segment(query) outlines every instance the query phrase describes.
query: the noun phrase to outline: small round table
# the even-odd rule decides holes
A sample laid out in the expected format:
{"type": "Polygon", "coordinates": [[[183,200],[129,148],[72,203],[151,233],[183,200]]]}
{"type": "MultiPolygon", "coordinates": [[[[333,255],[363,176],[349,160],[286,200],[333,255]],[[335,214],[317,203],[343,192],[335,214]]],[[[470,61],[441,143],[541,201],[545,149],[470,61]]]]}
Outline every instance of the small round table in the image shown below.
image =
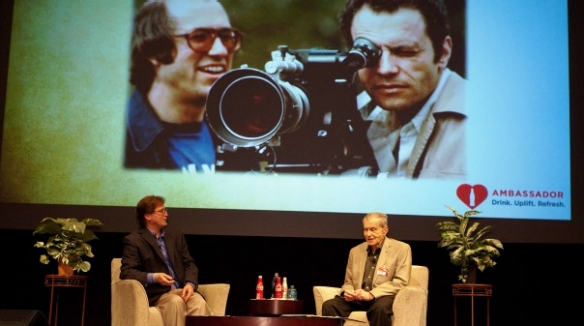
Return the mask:
{"type": "Polygon", "coordinates": [[[462,283],[458,284],[452,284],[452,292],[454,299],[454,326],[457,326],[457,297],[471,297],[471,325],[474,326],[474,297],[486,297],[487,305],[486,315],[487,321],[487,326],[491,325],[490,324],[490,298],[492,295],[492,284],[471,284],[462,283]]]}
{"type": "Polygon", "coordinates": [[[45,286],[51,288],[49,316],[49,325],[57,325],[58,321],[59,296],[60,288],[76,288],[83,289],[83,300],[81,318],[81,326],[84,326],[84,318],[87,284],[87,276],[73,275],[72,276],[66,275],[48,274],[45,278],[45,286]],[[54,324],[53,323],[53,304],[55,301],[55,305],[54,324]],[[54,296],[56,293],[56,298],[54,301],[54,296]]]}
{"type": "Polygon", "coordinates": [[[255,316],[279,316],[285,314],[301,314],[302,312],[303,301],[301,300],[270,299],[250,299],[250,315],[255,316]]]}

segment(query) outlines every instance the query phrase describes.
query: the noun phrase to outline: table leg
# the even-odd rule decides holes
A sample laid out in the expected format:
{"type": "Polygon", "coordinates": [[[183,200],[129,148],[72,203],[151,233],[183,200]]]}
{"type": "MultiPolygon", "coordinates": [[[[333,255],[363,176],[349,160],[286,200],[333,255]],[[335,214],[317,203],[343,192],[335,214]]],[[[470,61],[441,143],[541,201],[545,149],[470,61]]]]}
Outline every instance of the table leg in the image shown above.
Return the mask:
{"type": "Polygon", "coordinates": [[[487,299],[487,326],[490,326],[490,297],[485,298],[487,299]]]}
{"type": "Polygon", "coordinates": [[[454,297],[454,326],[457,326],[457,299],[458,298],[454,297]]]}
{"type": "Polygon", "coordinates": [[[54,292],[54,288],[55,287],[51,286],[50,307],[49,312],[49,325],[52,325],[52,320],[53,304],[54,292]]]}
{"type": "Polygon", "coordinates": [[[471,298],[471,326],[474,326],[474,318],[475,320],[474,315],[474,295],[472,295],[471,298]]]}
{"type": "Polygon", "coordinates": [[[85,311],[86,295],[87,287],[84,287],[83,302],[82,311],[81,322],[81,326],[84,326],[84,315],[85,311]]]}
{"type": "Polygon", "coordinates": [[[59,307],[60,291],[58,288],[56,291],[56,298],[55,313],[54,326],[58,326],[58,317],[59,307]]]}

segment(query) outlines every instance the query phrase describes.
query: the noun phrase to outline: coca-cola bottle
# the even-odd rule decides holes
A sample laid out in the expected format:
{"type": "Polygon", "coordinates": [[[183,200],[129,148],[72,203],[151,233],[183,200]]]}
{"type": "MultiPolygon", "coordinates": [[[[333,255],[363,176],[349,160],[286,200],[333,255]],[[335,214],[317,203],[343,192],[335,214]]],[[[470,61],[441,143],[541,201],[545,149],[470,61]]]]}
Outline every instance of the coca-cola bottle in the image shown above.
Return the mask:
{"type": "Polygon", "coordinates": [[[275,289],[275,298],[277,299],[281,299],[282,297],[283,291],[281,282],[281,278],[278,276],[276,280],[275,289]]]}
{"type": "Polygon", "coordinates": [[[261,275],[259,275],[258,278],[256,288],[256,299],[263,299],[264,297],[264,289],[263,280],[261,275]]]}

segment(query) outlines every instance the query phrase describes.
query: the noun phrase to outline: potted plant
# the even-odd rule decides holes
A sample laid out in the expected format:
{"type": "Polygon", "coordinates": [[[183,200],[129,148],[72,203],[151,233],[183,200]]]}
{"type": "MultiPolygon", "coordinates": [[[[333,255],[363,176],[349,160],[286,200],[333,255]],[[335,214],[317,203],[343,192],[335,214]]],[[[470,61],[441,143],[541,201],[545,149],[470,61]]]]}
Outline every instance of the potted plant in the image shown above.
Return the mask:
{"type": "Polygon", "coordinates": [[[471,210],[466,212],[462,215],[450,206],[445,206],[454,213],[454,220],[438,222],[436,226],[441,235],[441,240],[437,246],[449,250],[450,261],[457,266],[461,266],[460,273],[457,278],[464,283],[476,283],[476,269],[483,271],[487,267],[493,267],[497,263],[492,259],[500,255],[499,249],[503,249],[503,245],[499,240],[485,237],[491,231],[491,226],[486,226],[479,230],[479,222],[470,223],[470,217],[481,213],[476,210],[471,210]]]}
{"type": "Polygon", "coordinates": [[[87,261],[82,260],[85,257],[94,257],[91,246],[87,242],[98,238],[90,228],[104,225],[97,219],[91,218],[87,218],[80,221],[74,218],[57,218],[47,217],[42,220],[33,233],[33,235],[40,234],[45,234],[50,235],[46,241],[37,241],[33,247],[46,249],[46,254],[40,255],[40,262],[48,265],[50,257],[56,260],[59,264],[59,274],[67,274],[71,275],[75,271],[88,272],[92,265],[87,261]],[[68,266],[68,272],[63,272],[60,266],[68,266]]]}

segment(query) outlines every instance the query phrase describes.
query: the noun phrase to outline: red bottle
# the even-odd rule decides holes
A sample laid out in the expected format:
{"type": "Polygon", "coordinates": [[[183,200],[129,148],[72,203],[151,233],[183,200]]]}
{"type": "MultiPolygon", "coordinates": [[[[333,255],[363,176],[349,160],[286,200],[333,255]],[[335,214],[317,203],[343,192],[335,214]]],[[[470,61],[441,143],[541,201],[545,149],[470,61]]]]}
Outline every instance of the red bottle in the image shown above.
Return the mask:
{"type": "Polygon", "coordinates": [[[256,299],[264,299],[264,295],[263,293],[264,291],[263,280],[261,275],[259,275],[258,278],[256,288],[256,299]]]}
{"type": "Polygon", "coordinates": [[[275,291],[275,298],[277,299],[281,299],[283,294],[283,290],[281,282],[281,278],[278,276],[276,280],[275,291]]]}

